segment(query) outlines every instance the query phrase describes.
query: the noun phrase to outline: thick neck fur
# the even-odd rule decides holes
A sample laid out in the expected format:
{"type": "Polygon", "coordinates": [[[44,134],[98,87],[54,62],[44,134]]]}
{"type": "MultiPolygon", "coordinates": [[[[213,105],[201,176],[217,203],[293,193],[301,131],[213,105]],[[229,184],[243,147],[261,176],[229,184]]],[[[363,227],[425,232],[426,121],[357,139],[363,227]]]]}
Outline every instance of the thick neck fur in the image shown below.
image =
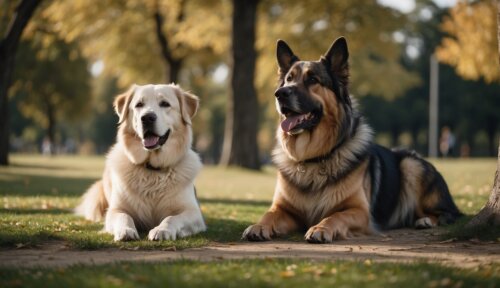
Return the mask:
{"type": "MultiPolygon", "coordinates": [[[[339,180],[363,161],[372,142],[372,131],[360,116],[357,116],[356,127],[346,135],[342,143],[334,149],[338,136],[333,140],[327,137],[323,143],[317,147],[323,147],[321,153],[311,154],[309,158],[303,157],[296,157],[300,155],[289,150],[289,146],[284,143],[283,137],[278,134],[278,143],[273,153],[273,160],[282,175],[292,183],[304,190],[316,190],[320,189],[331,182],[339,180]],[[306,160],[325,155],[330,155],[320,162],[308,163],[306,160]]],[[[296,142],[305,141],[304,147],[307,149],[309,145],[317,145],[319,143],[307,142],[311,137],[312,133],[306,134],[305,140],[296,139],[296,142]]],[[[318,126],[314,130],[324,129],[318,126]]],[[[294,149],[299,148],[296,143],[294,149]]],[[[302,137],[301,133],[298,137],[302,137]]],[[[330,130],[335,130],[331,127],[330,130]]]]}

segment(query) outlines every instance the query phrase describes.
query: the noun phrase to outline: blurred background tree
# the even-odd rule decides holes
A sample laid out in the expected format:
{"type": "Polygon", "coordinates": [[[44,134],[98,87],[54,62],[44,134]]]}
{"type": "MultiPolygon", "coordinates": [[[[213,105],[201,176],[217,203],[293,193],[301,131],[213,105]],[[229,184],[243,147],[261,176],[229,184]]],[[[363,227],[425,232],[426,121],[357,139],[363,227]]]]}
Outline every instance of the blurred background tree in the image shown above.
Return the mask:
{"type": "Polygon", "coordinates": [[[116,76],[121,87],[125,87],[135,83],[158,83],[185,82],[179,75],[188,57],[196,57],[208,62],[228,50],[229,36],[229,7],[220,1],[210,0],[206,1],[196,0],[131,0],[125,1],[103,0],[78,0],[72,1],[54,0],[40,16],[51,22],[62,37],[69,42],[78,42],[86,56],[94,61],[101,60],[104,64],[104,72],[116,76]]]}
{"type": "Polygon", "coordinates": [[[500,72],[498,60],[497,24],[496,15],[497,13],[495,0],[485,0],[483,1],[474,1],[471,3],[464,1],[459,1],[456,6],[451,9],[449,15],[444,18],[441,27],[449,36],[445,37],[436,52],[440,60],[455,67],[458,73],[464,78],[475,80],[482,78],[487,82],[500,81],[500,72]]]}
{"type": "MultiPolygon", "coordinates": [[[[450,16],[445,18],[441,28],[451,36],[443,39],[441,46],[437,50],[438,56],[441,60],[452,65],[462,77],[476,80],[482,78],[488,82],[500,82],[500,0],[490,0],[476,3],[459,2],[450,12],[450,16]],[[476,43],[481,43],[480,47],[476,43]]],[[[478,226],[487,225],[500,225],[500,145],[498,149],[496,174],[489,200],[477,215],[469,221],[465,227],[469,229],[478,229],[478,226]]],[[[493,135],[498,128],[497,108],[491,107],[480,107],[484,109],[478,112],[482,114],[485,109],[488,125],[486,127],[489,136],[493,135]]],[[[500,88],[491,93],[498,100],[500,88]]],[[[490,151],[494,150],[494,146],[490,137],[490,151]]],[[[470,103],[472,108],[478,106],[470,103]]],[[[482,98],[486,95],[478,95],[482,98]]]]}
{"type": "MultiPolygon", "coordinates": [[[[23,41],[20,45],[16,60],[18,64],[15,74],[15,81],[12,88],[13,101],[17,102],[17,107],[23,116],[29,118],[46,130],[46,141],[48,145],[56,143],[56,129],[59,121],[69,121],[74,123],[89,115],[92,101],[91,97],[90,82],[91,75],[87,68],[88,64],[86,58],[83,57],[75,44],[69,44],[60,39],[56,34],[44,28],[43,23],[37,23],[28,28],[27,35],[30,41],[23,41]]],[[[50,149],[49,153],[53,154],[57,151],[50,149]]]]}
{"type": "Polygon", "coordinates": [[[260,169],[261,161],[259,154],[257,140],[257,133],[259,121],[259,114],[257,98],[254,83],[256,60],[257,57],[255,48],[257,17],[257,11],[259,0],[251,0],[245,1],[233,0],[232,27],[231,64],[230,96],[227,100],[225,134],[221,162],[222,165],[235,165],[256,170],[260,169]]]}
{"type": "MultiPolygon", "coordinates": [[[[195,146],[206,163],[216,163],[222,158],[224,134],[233,147],[240,147],[247,160],[227,161],[223,163],[255,168],[269,161],[278,117],[274,104],[277,73],[274,45],[279,38],[286,40],[302,59],[317,60],[336,37],[343,35],[347,37],[351,54],[351,93],[359,100],[361,108],[376,132],[376,141],[382,144],[412,148],[424,154],[427,150],[429,71],[429,57],[437,51],[440,61],[440,98],[439,119],[440,127],[446,126],[456,136],[456,144],[451,156],[494,156],[498,143],[500,115],[495,108],[500,105],[499,86],[490,61],[495,34],[491,32],[493,14],[486,7],[494,7],[491,1],[462,2],[450,9],[430,0],[417,0],[411,9],[402,10],[379,4],[392,2],[370,0],[332,1],[260,0],[255,12],[255,43],[251,44],[250,29],[234,34],[233,25],[243,25],[243,16],[233,13],[235,1],[225,0],[100,0],[45,0],[23,35],[14,84],[10,90],[11,151],[34,151],[46,136],[61,144],[72,138],[81,153],[104,153],[115,140],[116,119],[111,104],[114,96],[132,84],[176,82],[201,97],[201,109],[194,122],[195,146]],[[57,107],[55,132],[48,133],[47,103],[57,107]],[[235,43],[242,43],[237,49],[248,63],[239,70],[236,64],[235,43]],[[244,124],[236,124],[237,133],[223,132],[234,119],[244,124]],[[464,60],[466,72],[478,75],[473,77],[454,70],[464,60]],[[470,11],[477,11],[484,16],[476,20],[470,11]],[[253,97],[257,100],[252,105],[244,101],[253,97]],[[78,87],[78,91],[69,91],[69,86],[78,87]]],[[[1,29],[6,30],[6,19],[11,19],[19,1],[1,1],[1,29]]],[[[403,2],[392,1],[393,6],[403,2]]]]}
{"type": "Polygon", "coordinates": [[[12,76],[15,65],[15,57],[21,36],[27,24],[31,18],[35,10],[41,1],[33,0],[24,0],[17,3],[10,1],[1,1],[0,18],[0,30],[3,36],[0,39],[0,165],[8,165],[8,155],[10,143],[9,109],[8,111],[9,103],[9,89],[12,83],[12,76]]]}

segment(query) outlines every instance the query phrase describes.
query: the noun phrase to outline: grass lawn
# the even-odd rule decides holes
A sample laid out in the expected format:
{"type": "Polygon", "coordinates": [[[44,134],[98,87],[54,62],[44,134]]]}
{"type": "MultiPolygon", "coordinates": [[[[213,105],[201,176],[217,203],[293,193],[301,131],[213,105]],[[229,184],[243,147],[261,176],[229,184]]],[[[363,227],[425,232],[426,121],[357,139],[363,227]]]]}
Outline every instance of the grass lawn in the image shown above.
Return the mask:
{"type": "Polygon", "coordinates": [[[0,246],[14,247],[35,246],[44,241],[55,239],[67,241],[70,246],[85,249],[93,249],[105,247],[118,247],[151,249],[175,246],[179,249],[206,245],[212,241],[225,242],[239,240],[243,230],[262,215],[269,205],[272,195],[275,173],[270,169],[260,173],[244,171],[245,170],[207,167],[196,181],[197,191],[206,221],[210,228],[207,232],[184,240],[157,242],[144,240],[139,242],[113,243],[111,235],[99,233],[103,225],[90,222],[72,214],[71,210],[78,203],[80,195],[99,177],[103,169],[104,158],[100,157],[75,157],[63,156],[50,158],[39,156],[13,155],[11,167],[0,169],[0,195],[1,199],[0,214],[0,246]]]}
{"type": "Polygon", "coordinates": [[[74,266],[69,268],[49,269],[0,270],[0,277],[3,281],[3,287],[142,287],[302,287],[403,287],[407,288],[436,287],[498,287],[500,280],[500,265],[478,270],[450,268],[437,265],[422,263],[400,265],[381,263],[375,265],[370,262],[342,262],[324,263],[311,261],[269,260],[249,260],[208,262],[181,261],[162,263],[122,263],[103,266],[74,266]]]}
{"type": "MultiPolygon", "coordinates": [[[[272,167],[260,172],[214,167],[205,167],[196,183],[200,203],[209,228],[208,232],[176,241],[154,242],[144,240],[124,243],[113,243],[111,235],[98,233],[103,226],[72,215],[71,210],[78,202],[80,196],[92,182],[99,178],[103,168],[104,157],[62,156],[50,158],[36,155],[12,155],[12,166],[0,168],[0,248],[5,249],[35,247],[49,240],[62,240],[75,249],[98,249],[106,247],[120,247],[138,249],[162,249],[174,246],[178,249],[203,246],[215,242],[232,242],[239,241],[241,233],[246,226],[258,220],[268,207],[272,198],[275,180],[275,172],[272,167]]],[[[42,271],[35,269],[0,269],[0,278],[8,286],[24,285],[35,286],[72,286],[76,283],[84,283],[89,286],[145,286],[170,284],[208,287],[224,282],[228,287],[241,285],[266,286],[284,285],[293,287],[306,284],[317,284],[321,286],[336,284],[388,286],[399,287],[403,285],[418,287],[422,285],[468,287],[473,284],[479,287],[492,287],[500,284],[498,264],[480,271],[451,269],[432,264],[419,263],[406,265],[396,264],[372,264],[353,262],[318,263],[302,260],[255,260],[229,261],[217,261],[215,265],[199,262],[181,261],[158,264],[122,264],[86,267],[77,266],[64,269],[46,269],[42,271]]],[[[433,161],[447,181],[458,206],[465,214],[475,214],[486,202],[490,193],[496,167],[496,159],[438,160],[433,161]]],[[[289,241],[303,241],[301,235],[293,235],[289,241]]]]}

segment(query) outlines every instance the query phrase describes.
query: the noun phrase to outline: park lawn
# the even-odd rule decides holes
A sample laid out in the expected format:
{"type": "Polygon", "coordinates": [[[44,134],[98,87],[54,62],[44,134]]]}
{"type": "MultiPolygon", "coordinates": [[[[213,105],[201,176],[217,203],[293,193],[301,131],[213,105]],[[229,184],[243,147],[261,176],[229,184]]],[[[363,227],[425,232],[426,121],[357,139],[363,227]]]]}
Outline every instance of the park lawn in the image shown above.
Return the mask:
{"type": "Polygon", "coordinates": [[[170,287],[311,287],[415,287],[479,287],[483,288],[496,287],[500,281],[500,265],[493,265],[476,269],[466,269],[443,267],[436,264],[421,263],[409,264],[373,263],[369,261],[338,261],[330,263],[301,260],[267,259],[269,260],[233,260],[209,262],[185,261],[187,260],[159,263],[120,263],[96,266],[83,266],[79,265],[66,268],[49,269],[43,268],[17,269],[4,269],[0,271],[3,287],[170,287]]]}
{"type": "Polygon", "coordinates": [[[103,224],[90,222],[72,214],[71,209],[76,206],[81,195],[102,173],[104,157],[60,156],[51,158],[35,155],[13,155],[11,160],[12,166],[0,169],[0,246],[13,247],[35,246],[49,240],[62,240],[72,247],[84,249],[93,249],[109,247],[152,249],[175,247],[179,249],[204,246],[214,241],[221,242],[239,241],[242,230],[265,212],[271,198],[274,179],[274,173],[268,169],[261,173],[244,171],[239,169],[228,169],[209,167],[203,170],[196,183],[198,195],[207,224],[210,228],[207,232],[190,238],[174,241],[154,242],[146,240],[122,243],[113,243],[111,235],[100,233],[103,224]]]}
{"type": "MultiPolygon", "coordinates": [[[[78,202],[80,196],[92,182],[99,178],[103,170],[104,158],[96,156],[67,156],[47,157],[36,155],[13,155],[11,158],[12,166],[0,168],[0,247],[18,247],[35,246],[50,240],[60,240],[66,242],[68,246],[83,249],[95,249],[107,247],[115,247],[135,249],[147,249],[170,248],[174,246],[178,249],[203,246],[213,242],[230,242],[239,241],[241,233],[247,225],[256,222],[269,206],[275,182],[275,170],[267,166],[261,173],[234,168],[229,169],[211,166],[205,167],[196,181],[198,196],[209,228],[207,232],[185,239],[175,241],[153,242],[145,240],[125,243],[113,243],[111,235],[100,233],[103,224],[89,222],[72,214],[71,210],[78,202]]],[[[496,166],[495,159],[486,159],[456,160],[433,160],[447,181],[457,204],[467,214],[476,214],[488,199],[496,166]]],[[[288,239],[292,241],[301,241],[301,236],[295,235],[288,239]]]]}
{"type": "MultiPolygon", "coordinates": [[[[185,239],[161,242],[140,241],[124,243],[114,243],[110,235],[99,233],[103,225],[90,222],[71,214],[71,210],[78,202],[80,196],[91,183],[100,177],[104,161],[103,157],[61,156],[51,158],[32,155],[13,155],[11,167],[0,168],[0,249],[7,249],[38,246],[47,241],[58,240],[75,249],[98,249],[108,247],[117,247],[125,249],[179,249],[204,246],[214,242],[237,242],[246,226],[256,221],[269,206],[275,181],[275,172],[273,168],[266,168],[260,173],[235,168],[205,167],[196,183],[199,200],[209,228],[207,232],[185,239]]],[[[361,287],[365,286],[376,287],[494,287],[499,284],[500,266],[496,264],[469,269],[450,268],[437,264],[419,262],[410,264],[394,263],[373,263],[369,260],[324,262],[310,260],[288,259],[267,259],[261,260],[176,261],[161,263],[122,263],[94,266],[79,265],[66,268],[0,268],[0,277],[3,287],[153,287],[157,286],[206,287],[274,287],[278,286],[301,287],[307,286],[324,287],[338,286],[361,287]]],[[[439,160],[433,161],[442,172],[449,185],[459,207],[467,214],[474,214],[484,205],[489,195],[496,166],[495,159],[476,160],[439,160]]],[[[289,241],[302,241],[302,234],[290,236],[289,241]]]]}

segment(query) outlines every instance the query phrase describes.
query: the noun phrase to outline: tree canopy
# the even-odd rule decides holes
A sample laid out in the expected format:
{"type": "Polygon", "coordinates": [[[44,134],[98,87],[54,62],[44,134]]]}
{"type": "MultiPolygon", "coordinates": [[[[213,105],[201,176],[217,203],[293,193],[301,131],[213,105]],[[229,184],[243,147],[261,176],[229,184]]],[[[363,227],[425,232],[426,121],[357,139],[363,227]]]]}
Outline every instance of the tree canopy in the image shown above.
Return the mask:
{"type": "Polygon", "coordinates": [[[77,0],[73,1],[55,0],[43,13],[43,17],[53,22],[56,30],[67,42],[77,41],[81,46],[85,55],[91,59],[96,60],[101,59],[105,64],[105,72],[118,78],[119,85],[124,87],[136,83],[154,83],[165,82],[167,70],[159,59],[163,59],[162,48],[158,41],[156,33],[155,12],[161,13],[163,19],[161,29],[164,33],[171,56],[176,59],[184,59],[196,51],[206,56],[204,49],[214,54],[220,54],[228,49],[229,33],[229,11],[227,5],[220,5],[221,1],[179,0],[149,0],[145,1],[139,0],[120,1],[108,0],[77,0]]]}
{"type": "Polygon", "coordinates": [[[475,80],[483,77],[487,82],[500,81],[500,75],[497,38],[497,12],[495,0],[487,0],[470,3],[465,1],[460,1],[455,7],[451,8],[449,16],[444,19],[441,27],[443,31],[450,35],[443,39],[441,45],[437,50],[437,55],[440,61],[452,65],[462,77],[475,80]]]}
{"type": "MultiPolygon", "coordinates": [[[[342,35],[347,38],[350,52],[350,92],[360,100],[361,108],[384,144],[410,146],[423,152],[427,142],[427,113],[429,82],[429,57],[437,51],[440,61],[440,98],[440,124],[450,126],[461,145],[465,145],[474,151],[471,155],[486,155],[495,149],[498,137],[497,83],[485,83],[497,80],[499,70],[495,68],[494,0],[462,2],[452,9],[442,8],[431,0],[418,0],[414,12],[405,13],[383,6],[377,0],[310,0],[260,0],[257,8],[255,42],[254,48],[256,63],[254,76],[249,68],[240,69],[241,83],[253,85],[258,99],[257,107],[241,109],[257,124],[257,138],[260,154],[249,158],[267,159],[275,141],[276,117],[273,92],[276,88],[277,68],[275,53],[277,39],[286,40],[301,59],[316,60],[325,52],[334,39],[342,35]],[[458,68],[460,76],[448,64],[458,68]],[[475,100],[478,94],[482,95],[481,101],[475,100]],[[418,52],[408,53],[410,48],[418,52]]],[[[220,158],[225,124],[229,111],[224,109],[234,95],[241,96],[237,89],[249,90],[241,84],[231,85],[234,62],[232,47],[233,0],[72,0],[43,1],[24,33],[18,57],[9,106],[16,109],[11,116],[16,118],[15,132],[17,137],[22,134],[21,124],[36,127],[36,131],[48,130],[47,103],[63,108],[54,118],[60,123],[69,122],[56,128],[62,136],[77,125],[83,141],[94,142],[98,152],[103,152],[114,139],[115,120],[111,106],[113,96],[133,83],[152,83],[176,81],[185,88],[200,96],[201,108],[194,122],[194,144],[205,160],[213,164],[220,158]],[[88,74],[93,63],[103,63],[103,74],[88,74]],[[79,87],[78,93],[73,93],[70,87],[79,87]],[[19,117],[34,119],[20,122],[19,117]]],[[[0,1],[0,28],[5,31],[19,3],[28,1],[0,1]]],[[[237,35],[247,41],[248,35],[237,35]]],[[[244,132],[252,130],[240,128],[244,132]]]]}

